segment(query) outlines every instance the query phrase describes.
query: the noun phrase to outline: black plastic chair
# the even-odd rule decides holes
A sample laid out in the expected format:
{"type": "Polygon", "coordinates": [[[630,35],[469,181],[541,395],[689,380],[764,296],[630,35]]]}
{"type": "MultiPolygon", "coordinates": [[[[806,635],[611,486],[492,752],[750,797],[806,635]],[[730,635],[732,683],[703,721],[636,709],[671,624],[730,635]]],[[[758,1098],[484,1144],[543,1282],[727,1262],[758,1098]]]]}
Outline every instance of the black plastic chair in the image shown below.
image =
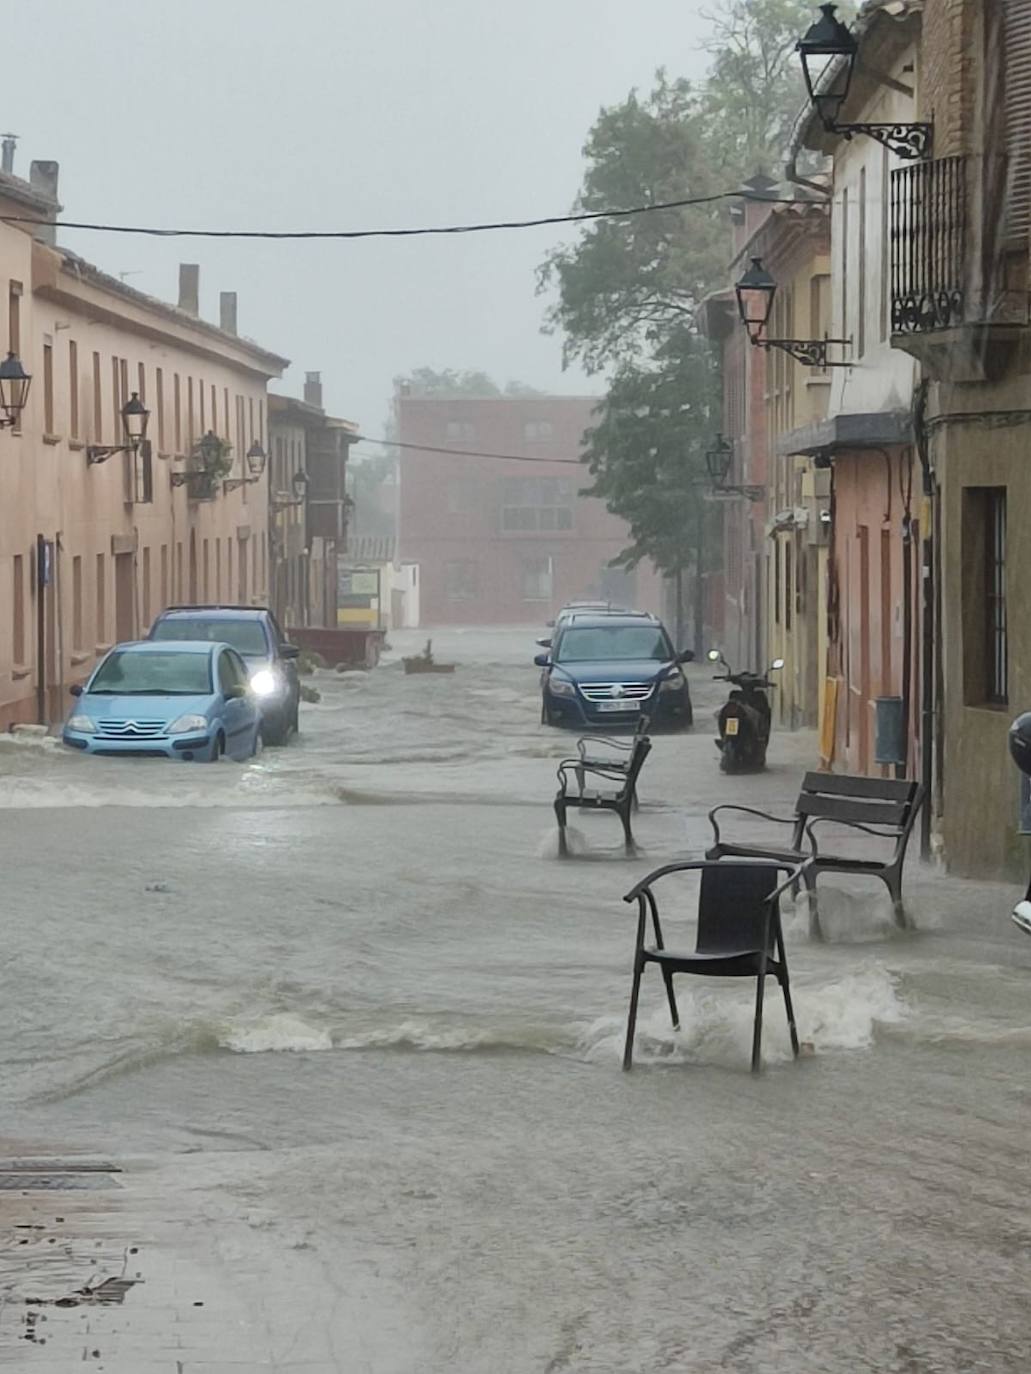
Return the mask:
{"type": "Polygon", "coordinates": [[[681,1028],[672,975],[680,973],[717,977],[754,977],[757,982],[751,1066],[753,1074],[760,1069],[764,991],[767,976],[775,977],[782,989],[793,1053],[797,1059],[799,1050],[779,908],[780,895],[804,877],[805,864],[745,860],[703,860],[668,865],[648,874],[623,900],[639,905],[631,994],[623,1068],[631,1069],[641,977],[646,964],[657,964],[664,982],[674,1030],[681,1028]],[[700,871],[696,947],[690,954],[665,948],[654,885],[669,874],[700,871]],[[649,915],[655,944],[645,944],[649,915]],[[778,883],[778,874],[788,875],[778,883]]]}
{"type": "Polygon", "coordinates": [[[622,823],[626,848],[629,853],[634,847],[630,816],[634,805],[638,777],[652,747],[650,738],[645,734],[635,738],[627,765],[618,769],[608,765],[590,764],[580,758],[563,760],[556,771],[560,785],[554,804],[559,833],[559,851],[562,856],[568,855],[566,836],[566,821],[568,808],[611,811],[618,815],[622,823]],[[587,791],[583,788],[584,775],[596,776],[617,784],[616,790],[587,791]],[[576,774],[579,792],[571,792],[569,788],[569,772],[576,774]]]}

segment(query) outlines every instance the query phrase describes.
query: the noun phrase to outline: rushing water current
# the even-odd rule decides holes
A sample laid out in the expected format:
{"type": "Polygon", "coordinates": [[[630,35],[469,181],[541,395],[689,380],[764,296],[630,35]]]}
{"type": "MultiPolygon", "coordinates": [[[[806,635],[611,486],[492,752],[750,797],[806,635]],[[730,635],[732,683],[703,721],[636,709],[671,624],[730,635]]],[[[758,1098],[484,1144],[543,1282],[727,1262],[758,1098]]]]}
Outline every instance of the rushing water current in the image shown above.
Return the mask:
{"type": "MultiPolygon", "coordinates": [[[[681,985],[682,1032],[673,1034],[657,984],[645,979],[636,1072],[619,1072],[635,914],[620,898],[651,867],[705,850],[708,809],[722,799],[788,811],[814,738],[776,735],[767,775],[722,779],[710,735],[716,689],[696,670],[694,734],[659,738],[642,778],[637,857],[625,858],[613,816],[578,820],[572,859],[557,859],[551,806],[555,766],[573,741],[540,726],[531,631],[439,633],[434,652],[459,664],[455,675],[405,677],[398,661],[407,636],[375,673],[317,674],[321,702],[303,710],[301,739],[241,767],[86,759],[33,737],[0,740],[0,859],[4,873],[0,1088],[5,1138],[119,1156],[211,1155],[222,1210],[255,1215],[284,1248],[313,1248],[327,1267],[343,1266],[366,1299],[351,1316],[364,1357],[338,1368],[466,1374],[578,1371],[1027,1371],[1031,1338],[1026,1299],[1031,1241],[1031,944],[1007,925],[1010,889],[952,882],[912,865],[910,895],[916,933],[895,933],[881,891],[826,881],[823,944],[810,940],[803,910],[785,921],[804,1058],[792,1064],[779,999],[767,998],[764,1076],[748,1076],[752,985],[681,985]]],[[[666,937],[690,940],[689,899],[666,937]]]]}

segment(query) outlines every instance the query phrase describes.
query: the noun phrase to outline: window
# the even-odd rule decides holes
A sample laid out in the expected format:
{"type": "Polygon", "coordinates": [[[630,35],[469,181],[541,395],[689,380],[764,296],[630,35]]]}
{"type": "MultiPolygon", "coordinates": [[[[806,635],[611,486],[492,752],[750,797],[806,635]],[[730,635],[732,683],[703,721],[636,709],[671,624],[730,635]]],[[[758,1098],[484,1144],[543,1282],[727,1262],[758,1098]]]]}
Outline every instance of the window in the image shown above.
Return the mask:
{"type": "Polygon", "coordinates": [[[137,504],[148,504],[153,502],[153,462],[152,447],[149,441],[145,441],[134,455],[129,455],[134,461],[134,499],[137,504]]]}
{"type": "Polygon", "coordinates": [[[162,544],[160,551],[160,610],[166,608],[170,602],[168,544],[162,544]]]}
{"type": "Polygon", "coordinates": [[[549,441],[553,439],[554,431],[552,422],[545,420],[537,420],[524,423],[524,440],[529,443],[549,441]]]}
{"type": "Polygon", "coordinates": [[[887,341],[889,334],[891,303],[890,269],[892,257],[890,219],[890,168],[888,151],[885,147],[882,152],[881,187],[882,203],[881,207],[880,320],[879,324],[881,341],[887,341]]]}
{"type": "Polygon", "coordinates": [[[121,370],[118,357],[112,357],[112,394],[111,398],[112,402],[113,433],[117,442],[122,433],[121,400],[121,370]]]}
{"type": "Polygon", "coordinates": [[[210,556],[209,539],[204,539],[202,545],[202,594],[205,601],[211,601],[210,572],[210,556]]]}
{"type": "Polygon", "coordinates": [[[478,565],[472,560],[454,560],[445,564],[445,595],[449,601],[473,600],[477,597],[478,565]]]}
{"type": "Polygon", "coordinates": [[[153,613],[152,600],[151,565],[151,551],[149,547],[144,547],[142,554],[142,619],[148,626],[153,613]]]}
{"type": "Polygon", "coordinates": [[[857,212],[858,216],[858,295],[857,318],[857,351],[859,357],[865,353],[866,337],[867,220],[866,171],[865,165],[860,171],[859,195],[857,212]]]}
{"type": "Polygon", "coordinates": [[[475,487],[472,479],[465,478],[452,480],[448,485],[447,497],[448,501],[448,511],[452,514],[469,514],[473,512],[475,487]]]}
{"type": "Polygon", "coordinates": [[[93,434],[94,442],[99,443],[103,442],[101,360],[99,352],[93,352],[93,434]]]}
{"type": "Polygon", "coordinates": [[[79,383],[77,346],[76,342],[69,340],[69,433],[71,438],[76,439],[80,437],[79,418],[79,383]]]}
{"type": "Polygon", "coordinates": [[[163,372],[162,368],[155,368],[155,390],[157,439],[159,452],[165,451],[165,418],[163,372]]]}
{"type": "Polygon", "coordinates": [[[573,509],[573,487],[571,481],[555,478],[509,478],[503,480],[501,528],[504,533],[533,533],[570,531],[574,528],[573,509]]]}
{"type": "Polygon", "coordinates": [[[231,438],[230,409],[230,399],[229,388],[224,388],[224,426],[223,433],[227,440],[231,438]]]}
{"type": "Polygon", "coordinates": [[[964,700],[967,705],[1006,705],[1008,701],[1008,639],[1006,574],[1007,530],[1006,489],[1002,487],[969,488],[963,490],[962,527],[962,563],[964,574],[962,584],[964,700]]]}
{"type": "MultiPolygon", "coordinates": [[[[217,390],[215,385],[211,384],[211,428],[217,432],[218,426],[217,390]]],[[[228,439],[228,430],[224,436],[228,439]]]]}
{"type": "Polygon", "coordinates": [[[147,398],[146,377],[145,364],[139,361],[137,371],[138,381],[137,390],[140,401],[145,404],[147,398]]]}
{"type": "Polygon", "coordinates": [[[445,433],[447,440],[454,442],[463,442],[468,443],[473,441],[475,436],[474,428],[471,422],[462,420],[447,420],[445,433]]]}
{"type": "Polygon", "coordinates": [[[205,393],[205,387],[203,382],[198,379],[199,425],[199,434],[202,435],[207,432],[206,416],[205,393]]]}
{"type": "Polygon", "coordinates": [[[15,664],[22,665],[26,660],[24,559],[22,555],[15,555],[13,559],[13,578],[12,595],[13,601],[12,632],[12,653],[15,664]]]}
{"type": "Polygon", "coordinates": [[[43,390],[44,412],[44,434],[55,434],[54,414],[53,343],[45,342],[43,346],[43,390]]]}
{"type": "Polygon", "coordinates": [[[20,354],[20,325],[21,313],[20,309],[23,286],[21,282],[12,280],[9,284],[9,323],[8,350],[16,354],[20,354]]]}
{"type": "Polygon", "coordinates": [[[106,578],[105,557],[102,553],[96,556],[96,591],[95,606],[96,612],[95,639],[97,646],[106,643],[106,578]]]}
{"type": "Polygon", "coordinates": [[[182,541],[177,541],[175,548],[175,600],[181,602],[183,594],[183,548],[182,541]]]}
{"type": "Polygon", "coordinates": [[[221,540],[216,538],[215,543],[215,575],[216,579],[215,592],[216,600],[221,601],[223,593],[222,572],[222,545],[221,540]]]}
{"type": "Polygon", "coordinates": [[[84,648],[83,639],[83,579],[82,556],[75,556],[72,561],[72,645],[74,651],[80,651],[84,648]]]}
{"type": "Polygon", "coordinates": [[[548,557],[536,557],[523,560],[522,571],[522,598],[526,601],[550,601],[552,597],[553,581],[552,559],[548,557]]]}
{"type": "Polygon", "coordinates": [[[182,453],[181,396],[181,386],[179,373],[173,375],[173,413],[174,435],[174,449],[176,453],[182,453]]]}
{"type": "Polygon", "coordinates": [[[841,212],[841,313],[842,337],[849,338],[849,301],[848,297],[849,279],[849,196],[848,187],[842,191],[841,212]]]}
{"type": "Polygon", "coordinates": [[[784,608],[784,624],[787,631],[792,630],[792,623],[794,596],[793,551],[792,543],[789,536],[784,545],[785,568],[784,575],[784,589],[785,593],[784,608]]]}
{"type": "Polygon", "coordinates": [[[141,651],[136,648],[126,648],[110,655],[98,671],[91,685],[93,692],[115,692],[119,695],[161,695],[165,694],[206,695],[211,692],[210,651],[194,652],[177,650],[168,652],[141,651]]]}
{"type": "Polygon", "coordinates": [[[187,377],[187,403],[186,426],[186,448],[192,451],[196,431],[194,425],[194,390],[192,377],[187,377]]]}

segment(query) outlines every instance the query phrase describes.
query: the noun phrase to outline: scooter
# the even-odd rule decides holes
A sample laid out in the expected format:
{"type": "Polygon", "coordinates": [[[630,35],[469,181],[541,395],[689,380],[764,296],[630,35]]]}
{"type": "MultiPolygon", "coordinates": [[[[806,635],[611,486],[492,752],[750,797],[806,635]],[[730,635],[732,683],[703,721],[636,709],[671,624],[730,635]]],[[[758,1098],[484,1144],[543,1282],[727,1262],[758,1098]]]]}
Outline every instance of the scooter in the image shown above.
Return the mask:
{"type": "MultiPolygon", "coordinates": [[[[1008,741],[1011,756],[1019,769],[1026,776],[1031,777],[1031,712],[1026,712],[1016,718],[1010,726],[1008,741]]],[[[1031,936],[1031,879],[1025,897],[1014,909],[1011,917],[1013,921],[1023,932],[1031,936]]]]}
{"type": "MultiPolygon", "coordinates": [[[[728,700],[717,713],[718,737],[715,742],[720,754],[720,769],[726,773],[761,771],[765,768],[767,747],[771,728],[771,709],[767,693],[774,685],[767,676],[749,672],[733,673],[723,657],[721,650],[713,649],[707,655],[711,663],[723,665],[727,672],[713,676],[715,681],[728,681],[732,687],[728,700]]],[[[778,658],[773,661],[768,672],[783,669],[784,659],[778,658]]]]}

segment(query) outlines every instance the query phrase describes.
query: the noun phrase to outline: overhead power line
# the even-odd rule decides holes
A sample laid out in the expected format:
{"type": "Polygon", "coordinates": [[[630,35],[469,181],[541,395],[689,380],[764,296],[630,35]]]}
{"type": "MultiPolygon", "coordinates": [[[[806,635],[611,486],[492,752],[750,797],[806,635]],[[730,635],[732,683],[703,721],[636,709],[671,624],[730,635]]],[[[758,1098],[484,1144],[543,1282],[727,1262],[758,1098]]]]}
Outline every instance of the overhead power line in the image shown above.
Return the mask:
{"type": "Polygon", "coordinates": [[[532,456],[478,451],[440,447],[390,439],[359,435],[354,442],[359,443],[368,443],[417,451],[465,457],[540,464],[584,466],[578,459],[560,459],[532,456]]]}
{"type": "Polygon", "coordinates": [[[738,189],[707,195],[617,209],[609,209],[515,220],[419,227],[345,230],[250,230],[166,228],[37,218],[33,216],[2,216],[3,221],[12,224],[29,224],[118,234],[160,237],[186,237],[224,239],[294,240],[346,240],[454,235],[553,226],[644,215],[657,212],[710,204],[729,199],[774,203],[795,203],[789,199],[738,189]]]}

